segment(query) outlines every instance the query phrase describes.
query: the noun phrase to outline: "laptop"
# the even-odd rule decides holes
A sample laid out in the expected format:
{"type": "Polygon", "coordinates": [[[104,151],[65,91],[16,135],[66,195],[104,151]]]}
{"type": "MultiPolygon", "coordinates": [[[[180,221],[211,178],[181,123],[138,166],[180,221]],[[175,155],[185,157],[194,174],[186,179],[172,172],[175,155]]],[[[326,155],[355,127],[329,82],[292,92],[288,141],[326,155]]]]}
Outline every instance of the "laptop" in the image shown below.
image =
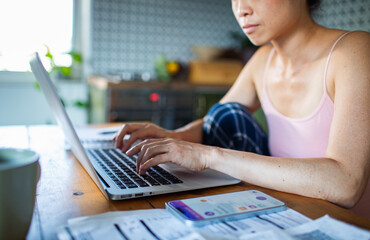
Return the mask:
{"type": "Polygon", "coordinates": [[[209,169],[199,172],[191,171],[177,165],[169,163],[159,165],[149,169],[145,175],[139,175],[136,171],[136,156],[130,157],[113,147],[105,146],[84,147],[65,110],[52,82],[39,57],[38,52],[31,56],[30,64],[32,71],[38,82],[54,114],[58,124],[61,128],[70,146],[71,150],[83,167],[106,197],[112,200],[117,200],[133,198],[191,190],[227,185],[236,184],[240,182],[240,180],[214,170],[209,169]]]}

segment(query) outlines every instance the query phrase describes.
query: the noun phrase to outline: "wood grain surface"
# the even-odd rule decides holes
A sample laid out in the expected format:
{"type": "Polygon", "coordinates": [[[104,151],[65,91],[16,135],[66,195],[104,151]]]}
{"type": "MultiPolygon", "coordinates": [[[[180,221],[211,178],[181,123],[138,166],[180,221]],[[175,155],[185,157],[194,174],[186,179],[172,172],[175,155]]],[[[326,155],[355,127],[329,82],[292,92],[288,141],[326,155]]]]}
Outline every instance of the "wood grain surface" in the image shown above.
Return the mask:
{"type": "MultiPolygon", "coordinates": [[[[236,185],[160,195],[129,200],[113,201],[106,199],[86,172],[75,158],[72,153],[68,151],[62,134],[58,127],[45,125],[41,126],[18,126],[0,127],[0,147],[9,147],[30,148],[40,153],[41,177],[38,185],[34,215],[27,239],[56,239],[57,229],[67,223],[68,219],[76,217],[92,215],[106,212],[158,208],[164,208],[167,201],[185,198],[189,198],[244,190],[255,189],[262,191],[283,201],[291,208],[310,218],[315,219],[328,214],[332,217],[363,228],[370,229],[370,220],[356,215],[350,211],[326,201],[276,191],[255,186],[242,182],[236,185]]],[[[93,127],[101,127],[114,126],[110,125],[99,125],[93,127]]]]}

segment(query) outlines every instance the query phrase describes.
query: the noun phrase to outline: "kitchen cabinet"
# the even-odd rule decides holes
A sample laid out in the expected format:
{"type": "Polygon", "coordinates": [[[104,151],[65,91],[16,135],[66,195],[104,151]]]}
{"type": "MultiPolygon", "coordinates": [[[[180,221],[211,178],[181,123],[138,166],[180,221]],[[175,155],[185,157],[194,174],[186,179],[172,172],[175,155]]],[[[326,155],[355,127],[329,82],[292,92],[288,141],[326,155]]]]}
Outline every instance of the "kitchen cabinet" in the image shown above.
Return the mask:
{"type": "Polygon", "coordinates": [[[93,76],[89,78],[89,99],[90,103],[89,120],[92,123],[139,121],[151,121],[165,128],[170,129],[177,128],[186,124],[205,115],[209,108],[221,98],[231,86],[219,85],[198,85],[183,81],[174,81],[167,83],[158,82],[128,81],[113,81],[106,77],[93,76]]]}

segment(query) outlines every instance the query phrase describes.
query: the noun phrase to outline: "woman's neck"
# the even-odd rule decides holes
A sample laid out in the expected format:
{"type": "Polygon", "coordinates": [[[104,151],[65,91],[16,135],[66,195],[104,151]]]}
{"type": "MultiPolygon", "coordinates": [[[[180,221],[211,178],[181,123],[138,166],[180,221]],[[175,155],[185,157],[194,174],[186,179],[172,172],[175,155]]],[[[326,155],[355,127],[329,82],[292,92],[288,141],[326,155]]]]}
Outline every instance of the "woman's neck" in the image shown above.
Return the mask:
{"type": "Polygon", "coordinates": [[[295,68],[300,68],[304,64],[313,60],[317,58],[321,51],[317,51],[320,45],[319,38],[317,37],[324,28],[317,24],[310,18],[309,21],[301,19],[301,21],[296,24],[294,28],[291,29],[286,33],[276,39],[271,41],[272,44],[276,50],[279,60],[284,67],[290,66],[294,69],[295,68]]]}

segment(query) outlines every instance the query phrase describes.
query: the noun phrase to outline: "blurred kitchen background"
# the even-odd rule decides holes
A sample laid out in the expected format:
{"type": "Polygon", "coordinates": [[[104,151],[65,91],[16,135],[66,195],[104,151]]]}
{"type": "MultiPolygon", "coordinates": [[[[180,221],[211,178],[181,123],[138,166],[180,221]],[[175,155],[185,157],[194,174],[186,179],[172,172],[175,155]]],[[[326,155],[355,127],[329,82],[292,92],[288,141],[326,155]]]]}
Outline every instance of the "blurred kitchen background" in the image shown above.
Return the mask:
{"type": "MultiPolygon", "coordinates": [[[[243,66],[256,49],[243,35],[232,14],[230,0],[49,0],[26,1],[15,0],[0,2],[0,125],[54,124],[55,120],[28,67],[27,55],[34,51],[39,52],[45,65],[54,81],[74,124],[79,125],[94,123],[121,121],[151,121],[170,129],[176,128],[204,115],[210,106],[219,100],[225,94],[243,66]]],[[[324,0],[314,18],[322,25],[333,28],[370,31],[370,2],[366,0],[324,0]]]]}

